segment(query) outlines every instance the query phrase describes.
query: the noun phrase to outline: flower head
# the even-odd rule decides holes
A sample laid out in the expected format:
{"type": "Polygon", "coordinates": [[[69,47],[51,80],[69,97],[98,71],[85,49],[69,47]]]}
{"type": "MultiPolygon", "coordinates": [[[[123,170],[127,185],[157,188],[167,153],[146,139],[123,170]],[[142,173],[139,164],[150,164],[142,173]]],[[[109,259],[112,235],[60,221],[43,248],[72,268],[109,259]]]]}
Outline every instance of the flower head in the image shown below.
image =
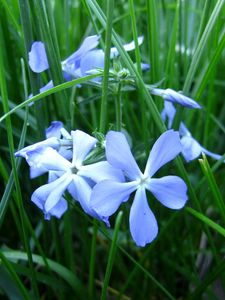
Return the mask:
{"type": "Polygon", "coordinates": [[[151,178],[162,166],[176,157],[181,151],[181,145],[179,137],[179,133],[169,130],[161,135],[154,145],[149,155],[144,173],[141,172],[131,152],[127,141],[124,135],[119,132],[110,131],[106,137],[106,156],[109,163],[114,167],[123,171],[129,182],[120,182],[105,180],[97,184],[93,189],[91,200],[91,205],[98,215],[106,218],[112,215],[122,203],[128,200],[132,192],[136,191],[131,209],[129,218],[131,235],[138,246],[144,246],[152,241],[157,236],[158,230],[157,222],[148,204],[146,194],[147,189],[164,205],[173,209],[179,209],[183,207],[187,200],[187,188],[185,183],[180,177],[174,176],[167,176],[160,178],[151,178]]]}
{"type": "MultiPolygon", "coordinates": [[[[38,207],[42,209],[47,219],[52,215],[61,216],[65,209],[65,202],[63,195],[67,189],[74,199],[78,201],[85,212],[94,217],[98,218],[97,214],[90,206],[90,197],[93,185],[97,182],[107,179],[112,180],[124,181],[124,177],[121,171],[114,168],[106,161],[102,161],[88,165],[84,165],[83,162],[92,149],[95,147],[97,140],[89,135],[79,130],[71,132],[73,144],[73,152],[72,163],[61,155],[54,149],[50,147],[38,148],[27,152],[27,160],[30,166],[37,170],[41,169],[42,173],[49,172],[51,176],[50,182],[38,188],[32,195],[31,199],[38,207]]],[[[102,217],[101,219],[107,223],[108,222],[107,218],[102,217]]]]}

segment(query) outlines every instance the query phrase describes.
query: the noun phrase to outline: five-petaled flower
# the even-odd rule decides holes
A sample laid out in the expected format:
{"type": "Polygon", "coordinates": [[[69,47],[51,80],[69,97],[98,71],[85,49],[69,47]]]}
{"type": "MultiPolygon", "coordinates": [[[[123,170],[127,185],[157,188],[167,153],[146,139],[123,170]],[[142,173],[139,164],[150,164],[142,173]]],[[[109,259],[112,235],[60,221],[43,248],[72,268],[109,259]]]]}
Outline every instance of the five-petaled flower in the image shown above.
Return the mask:
{"type": "MultiPolygon", "coordinates": [[[[83,164],[84,160],[97,143],[97,139],[79,130],[71,132],[73,144],[73,152],[72,163],[61,155],[54,149],[50,147],[39,147],[26,153],[30,166],[36,169],[40,169],[44,172],[49,172],[51,178],[49,183],[38,188],[32,195],[31,199],[39,208],[43,210],[46,219],[50,219],[51,214],[59,218],[64,213],[67,208],[67,203],[63,196],[64,193],[67,189],[74,199],[78,201],[85,212],[93,217],[100,218],[90,206],[90,199],[92,188],[94,184],[104,179],[113,180],[124,181],[124,177],[121,171],[113,167],[106,161],[102,161],[88,165],[83,164]]],[[[108,223],[108,219],[103,217],[102,220],[108,223]]]]}
{"type": "Polygon", "coordinates": [[[187,187],[183,180],[177,176],[167,176],[160,178],[151,178],[162,166],[176,157],[182,150],[179,133],[172,130],[169,130],[162,134],[155,143],[149,155],[144,173],[141,172],[131,152],[127,141],[124,135],[119,132],[110,131],[106,136],[106,156],[109,163],[114,167],[123,170],[125,177],[130,181],[126,182],[121,182],[109,180],[102,181],[95,185],[91,197],[91,205],[98,215],[102,217],[107,218],[115,212],[121,204],[129,199],[131,193],[136,191],[131,209],[129,218],[131,235],[138,246],[144,246],[154,240],[158,232],[158,226],[155,217],[148,204],[146,194],[146,189],[150,191],[163,205],[172,209],[181,209],[185,204],[187,200],[187,187]]]}

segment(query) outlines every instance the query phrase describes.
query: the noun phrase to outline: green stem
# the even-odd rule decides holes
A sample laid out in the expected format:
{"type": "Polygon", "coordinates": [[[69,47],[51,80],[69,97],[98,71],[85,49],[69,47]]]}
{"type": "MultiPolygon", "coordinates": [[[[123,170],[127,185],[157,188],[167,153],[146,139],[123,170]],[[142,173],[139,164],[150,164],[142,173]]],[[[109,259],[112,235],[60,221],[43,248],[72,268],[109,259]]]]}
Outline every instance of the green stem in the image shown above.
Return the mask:
{"type": "Polygon", "coordinates": [[[101,106],[100,117],[100,121],[99,130],[104,133],[105,133],[106,126],[107,108],[108,87],[109,70],[110,66],[110,54],[111,42],[112,30],[113,18],[114,0],[108,0],[107,3],[107,11],[106,28],[105,47],[104,68],[104,73],[102,86],[103,92],[102,90],[101,106]]]}
{"type": "Polygon", "coordinates": [[[116,108],[116,129],[117,131],[121,131],[122,123],[122,108],[121,91],[121,83],[119,83],[118,86],[116,97],[116,102],[115,100],[116,108]]]}

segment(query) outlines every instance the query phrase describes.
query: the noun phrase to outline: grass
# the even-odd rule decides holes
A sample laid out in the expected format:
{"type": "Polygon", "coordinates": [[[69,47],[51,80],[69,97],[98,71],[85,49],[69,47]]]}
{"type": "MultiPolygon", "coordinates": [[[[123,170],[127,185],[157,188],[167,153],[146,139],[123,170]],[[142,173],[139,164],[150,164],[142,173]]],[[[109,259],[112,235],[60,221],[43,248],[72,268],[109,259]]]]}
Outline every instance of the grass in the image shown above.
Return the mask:
{"type": "Polygon", "coordinates": [[[159,87],[180,90],[200,103],[204,109],[194,110],[177,107],[176,124],[183,120],[195,138],[210,151],[223,155],[225,147],[224,136],[225,108],[224,104],[225,32],[224,20],[225,6],[223,0],[203,1],[160,0],[116,1],[111,0],[51,1],[1,0],[0,7],[0,172],[1,183],[0,222],[0,298],[5,299],[188,299],[225,299],[224,257],[225,217],[225,191],[224,182],[225,170],[223,160],[217,161],[203,155],[187,164],[181,156],[163,168],[161,174],[172,174],[183,177],[188,186],[189,201],[182,211],[172,211],[162,206],[148,193],[148,200],[159,224],[159,234],[152,243],[143,248],[137,247],[131,238],[129,230],[129,211],[132,201],[121,206],[119,212],[111,217],[111,228],[106,228],[104,224],[86,215],[78,204],[74,204],[68,196],[70,207],[61,219],[44,220],[42,212],[30,201],[33,190],[46,183],[46,176],[30,179],[28,166],[25,161],[14,156],[16,150],[44,139],[44,130],[55,120],[61,120],[68,131],[78,129],[100,137],[111,129],[126,130],[132,142],[132,150],[140,166],[144,166],[150,149],[155,141],[166,128],[160,114],[163,107],[163,99],[150,95],[148,87],[160,82],[159,87]],[[87,35],[100,35],[99,47],[105,51],[104,70],[99,74],[92,74],[64,82],[60,63],[78,48],[87,35]],[[40,40],[45,43],[50,69],[42,74],[35,74],[29,68],[27,55],[34,40],[40,40]],[[124,67],[130,76],[111,83],[109,70],[113,67],[124,67]],[[113,45],[119,50],[119,60],[110,60],[110,49],[113,45]],[[51,79],[54,83],[54,87],[40,94],[39,89],[51,79]],[[129,53],[125,51],[122,45],[134,40],[135,49],[129,53]],[[141,70],[141,61],[150,64],[150,71],[141,70]],[[144,43],[138,47],[137,37],[144,35],[144,43]],[[101,86],[95,84],[92,80],[97,77],[102,77],[101,86]]]}

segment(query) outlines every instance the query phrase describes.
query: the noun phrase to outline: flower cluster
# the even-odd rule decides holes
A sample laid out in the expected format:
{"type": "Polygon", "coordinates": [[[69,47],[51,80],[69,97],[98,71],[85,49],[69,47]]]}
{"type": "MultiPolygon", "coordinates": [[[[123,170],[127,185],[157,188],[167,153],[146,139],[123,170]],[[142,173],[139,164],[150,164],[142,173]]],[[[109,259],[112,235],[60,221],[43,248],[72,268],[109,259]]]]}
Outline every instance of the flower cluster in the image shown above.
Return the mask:
{"type": "Polygon", "coordinates": [[[128,200],[131,193],[135,192],[134,200],[130,211],[130,232],[137,245],[144,246],[156,237],[158,230],[157,222],[147,202],[146,190],[150,191],[164,206],[174,209],[181,209],[187,201],[187,187],[183,180],[176,176],[167,176],[160,178],[151,178],[162,166],[176,157],[182,149],[178,132],[169,130],[161,135],[154,145],[147,161],[145,172],[141,172],[132,154],[124,134],[120,132],[109,131],[104,142],[106,159],[88,164],[84,163],[86,159],[97,146],[98,140],[80,130],[73,131],[69,134],[63,127],[61,122],[54,121],[46,131],[46,140],[24,148],[18,151],[15,155],[24,157],[30,167],[30,176],[33,178],[47,172],[49,176],[48,183],[36,189],[30,198],[43,212],[46,219],[56,215],[59,219],[69,206],[65,197],[66,191],[80,204],[85,213],[104,222],[109,226],[109,217],[114,214],[120,205],[128,200]]]}

